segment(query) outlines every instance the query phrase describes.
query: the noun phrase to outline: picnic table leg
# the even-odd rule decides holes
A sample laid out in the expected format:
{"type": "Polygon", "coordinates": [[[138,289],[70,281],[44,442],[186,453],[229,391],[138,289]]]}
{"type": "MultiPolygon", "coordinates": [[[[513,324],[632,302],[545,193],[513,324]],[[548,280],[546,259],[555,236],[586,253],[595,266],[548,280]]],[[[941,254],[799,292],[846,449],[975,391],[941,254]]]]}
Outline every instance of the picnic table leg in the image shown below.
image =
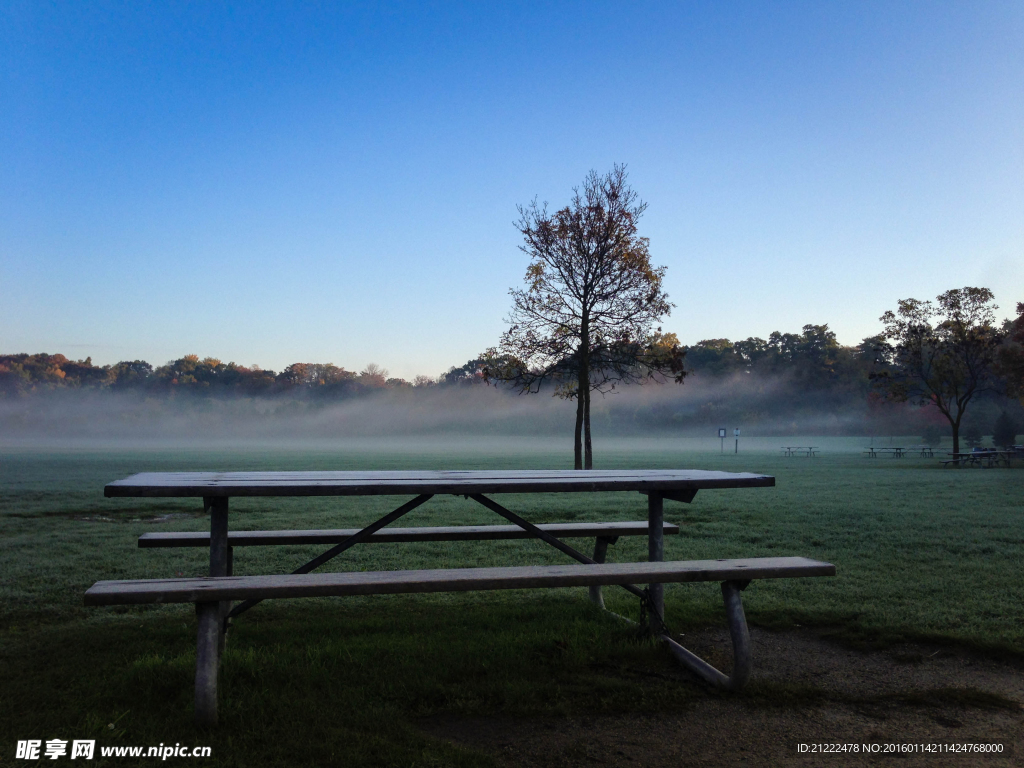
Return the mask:
{"type": "MultiPolygon", "coordinates": [[[[229,556],[228,535],[228,505],[229,501],[227,497],[214,497],[210,500],[211,520],[210,559],[209,576],[214,577],[223,577],[229,575],[229,556]]],[[[220,650],[223,651],[226,618],[230,608],[230,601],[221,601],[221,636],[219,642],[220,650]]]]}
{"type": "Polygon", "coordinates": [[[740,593],[750,583],[745,581],[729,581],[720,583],[727,616],[733,648],[733,668],[730,675],[726,675],[666,635],[661,637],[678,660],[685,666],[709,683],[730,690],[738,690],[744,686],[749,678],[752,666],[749,633],[742,604],[740,593]]]}
{"type": "MultiPolygon", "coordinates": [[[[227,638],[232,622],[230,616],[230,611],[233,605],[232,601],[226,601],[221,603],[222,609],[222,639],[220,649],[222,653],[226,646],[227,638]]],[[[233,576],[233,561],[234,547],[228,545],[227,549],[226,568],[226,576],[233,576]]]]}
{"type": "MultiPolygon", "coordinates": [[[[217,721],[217,684],[220,656],[223,650],[225,621],[228,605],[225,601],[196,603],[198,621],[195,690],[195,719],[198,726],[216,725],[217,721]]],[[[224,497],[208,497],[203,500],[211,515],[210,559],[209,572],[210,577],[228,576],[229,550],[227,541],[228,523],[228,499],[224,497]]]]}
{"type": "MultiPolygon", "coordinates": [[[[664,560],[664,513],[664,500],[661,495],[651,492],[648,496],[648,558],[650,562],[659,562],[664,560]]],[[[661,619],[664,615],[664,584],[650,584],[648,587],[652,610],[657,612],[657,616],[649,615],[649,627],[652,632],[661,633],[661,619]]]]}
{"type": "MultiPolygon", "coordinates": [[[[597,563],[605,563],[608,545],[616,543],[617,537],[610,537],[600,536],[596,538],[593,560],[597,563]]],[[[601,585],[589,586],[589,594],[590,600],[600,608],[605,609],[602,589],[601,585]]]]}
{"type": "Polygon", "coordinates": [[[196,674],[195,679],[195,721],[197,726],[212,726],[217,724],[218,716],[217,688],[222,618],[220,602],[204,602],[195,604],[198,617],[196,674]]]}

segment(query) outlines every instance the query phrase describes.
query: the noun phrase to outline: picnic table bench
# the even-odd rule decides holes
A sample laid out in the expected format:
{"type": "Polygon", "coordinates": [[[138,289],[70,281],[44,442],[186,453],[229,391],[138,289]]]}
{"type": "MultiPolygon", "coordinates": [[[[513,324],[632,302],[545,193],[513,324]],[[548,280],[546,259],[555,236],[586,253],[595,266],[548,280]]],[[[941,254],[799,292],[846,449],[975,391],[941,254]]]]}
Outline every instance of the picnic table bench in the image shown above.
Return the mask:
{"type": "MultiPolygon", "coordinates": [[[[399,528],[387,527],[376,531],[362,543],[399,543],[512,540],[533,538],[533,534],[516,525],[491,525],[477,526],[460,526],[399,528]]],[[[233,575],[234,546],[251,546],[337,544],[359,533],[359,529],[333,529],[325,530],[228,531],[227,575],[233,575]]],[[[608,545],[614,545],[621,536],[647,536],[649,531],[648,522],[600,522],[584,523],[538,524],[537,528],[553,536],[565,538],[595,538],[595,546],[592,558],[597,564],[605,562],[608,545]]],[[[152,532],[140,535],[138,542],[140,548],[210,547],[211,535],[205,532],[152,532]]],[[[605,607],[600,585],[590,587],[590,598],[600,607],[605,607]]],[[[663,535],[679,534],[679,526],[665,522],[663,526],[663,535]]]]}
{"type": "Polygon", "coordinates": [[[195,603],[198,616],[195,706],[196,723],[209,726],[217,722],[217,677],[228,621],[264,599],[586,586],[600,605],[600,587],[618,584],[640,598],[648,629],[663,641],[682,664],[712,684],[731,689],[743,687],[751,670],[749,639],[740,593],[754,579],[835,575],[835,566],[801,557],[782,557],[664,562],[664,536],[679,530],[664,521],[664,500],[689,503],[701,489],[773,487],[774,477],[753,474],[686,470],[526,471],[317,472],[143,473],[106,485],[106,497],[200,497],[211,517],[210,532],[152,533],[140,537],[139,547],[182,546],[210,547],[210,577],[96,582],[85,594],[86,605],[130,605],[164,603],[195,603]],[[537,537],[582,564],[371,572],[311,573],[355,544],[406,541],[486,540],[537,537]],[[230,496],[366,496],[414,494],[414,498],[362,529],[299,531],[228,531],[228,513],[230,496]],[[720,581],[733,647],[733,671],[727,676],[674,641],[664,627],[664,583],[720,581]],[[534,525],[488,497],[500,493],[551,493],[637,491],[647,496],[647,524],[632,522],[534,525]],[[511,525],[384,529],[437,494],[463,495],[506,519],[511,525]],[[232,576],[233,547],[283,543],[318,543],[335,545],[289,574],[232,576]],[[603,563],[606,546],[620,535],[648,536],[648,563],[603,563]],[[594,557],[583,554],[558,537],[596,537],[594,557]]]}

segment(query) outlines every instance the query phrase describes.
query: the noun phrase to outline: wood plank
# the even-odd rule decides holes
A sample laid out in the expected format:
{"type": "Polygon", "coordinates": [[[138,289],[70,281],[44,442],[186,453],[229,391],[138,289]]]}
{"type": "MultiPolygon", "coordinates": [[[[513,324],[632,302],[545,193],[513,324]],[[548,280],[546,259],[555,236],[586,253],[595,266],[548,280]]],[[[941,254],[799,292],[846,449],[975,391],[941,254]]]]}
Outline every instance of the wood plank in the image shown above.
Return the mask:
{"type": "Polygon", "coordinates": [[[666,492],[719,488],[774,487],[774,477],[756,474],[698,470],[552,470],[462,471],[442,470],[438,471],[320,472],[190,472],[142,473],[108,484],[104,491],[106,497],[266,496],[336,496],[357,495],[466,494],[615,491],[666,492]]]}
{"type": "MultiPolygon", "coordinates": [[[[474,526],[384,528],[374,533],[365,543],[391,543],[530,539],[532,535],[515,525],[474,526]]],[[[323,529],[312,530],[228,531],[228,544],[233,547],[244,546],[323,544],[338,543],[357,533],[360,529],[323,529]]],[[[648,534],[648,524],[644,522],[610,522],[606,523],[574,523],[542,524],[537,527],[559,537],[635,536],[648,534]]],[[[139,548],[178,547],[209,547],[210,534],[206,532],[151,532],[140,535],[138,542],[139,548]]],[[[662,529],[666,535],[679,534],[679,526],[665,522],[662,529]]]]}
{"type": "MultiPolygon", "coordinates": [[[[648,522],[653,534],[648,539],[648,562],[660,562],[664,560],[664,544],[663,537],[658,535],[663,527],[664,509],[664,500],[662,496],[657,494],[648,494],[648,522]]],[[[648,584],[648,589],[650,605],[649,617],[649,629],[657,635],[661,633],[662,619],[664,615],[664,586],[660,583],[654,582],[648,584]]]]}
{"type": "Polygon", "coordinates": [[[220,652],[222,617],[220,602],[196,604],[198,618],[196,667],[194,691],[196,725],[203,726],[216,725],[218,718],[217,684],[220,652]]]}
{"type": "Polygon", "coordinates": [[[642,563],[629,563],[367,572],[122,581],[99,581],[85,593],[85,605],[106,605],[199,602],[230,600],[443,592],[587,586],[619,584],[720,581],[836,575],[832,564],[799,557],[762,558],[642,563]]]}

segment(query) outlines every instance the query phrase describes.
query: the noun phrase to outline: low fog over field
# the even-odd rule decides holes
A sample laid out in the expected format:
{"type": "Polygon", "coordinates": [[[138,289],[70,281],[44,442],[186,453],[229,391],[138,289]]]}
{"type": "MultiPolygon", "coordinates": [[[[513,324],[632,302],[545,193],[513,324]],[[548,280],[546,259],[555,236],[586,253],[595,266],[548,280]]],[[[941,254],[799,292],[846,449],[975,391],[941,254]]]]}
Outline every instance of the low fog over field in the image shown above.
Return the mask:
{"type": "MultiPolygon", "coordinates": [[[[283,397],[213,398],[189,394],[169,398],[103,391],[56,391],[0,400],[0,439],[201,439],[218,438],[291,440],[408,435],[566,435],[572,432],[576,405],[547,393],[524,395],[479,383],[446,387],[422,387],[388,390],[337,401],[283,397]]],[[[741,374],[727,378],[689,377],[682,386],[670,383],[628,387],[603,397],[595,395],[593,411],[595,438],[646,435],[671,436],[705,436],[720,427],[742,427],[744,435],[820,434],[825,435],[911,434],[920,432],[924,423],[935,418],[916,408],[884,403],[875,398],[800,391],[784,378],[763,378],[741,374]]]]}

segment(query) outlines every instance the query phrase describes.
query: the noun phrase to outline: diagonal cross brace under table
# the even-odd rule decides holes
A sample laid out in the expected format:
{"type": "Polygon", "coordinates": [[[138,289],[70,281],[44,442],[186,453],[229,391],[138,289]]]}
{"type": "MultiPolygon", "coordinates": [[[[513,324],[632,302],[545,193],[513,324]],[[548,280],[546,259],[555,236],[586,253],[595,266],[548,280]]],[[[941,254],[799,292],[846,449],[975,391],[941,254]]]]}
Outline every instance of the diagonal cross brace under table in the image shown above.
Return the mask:
{"type": "MultiPolygon", "coordinates": [[[[469,494],[470,498],[503,517],[521,528],[580,562],[586,564],[596,564],[595,560],[585,555],[549,533],[541,529],[492,500],[481,494],[469,494]]],[[[623,588],[642,599],[646,597],[644,591],[633,585],[624,584],[623,588]]]]}
{"type": "MultiPolygon", "coordinates": [[[[403,516],[432,498],[432,494],[422,494],[380,519],[359,531],[317,557],[294,570],[292,574],[306,574],[332,559],[351,547],[368,539],[372,534],[403,516]]],[[[232,618],[257,605],[261,600],[251,599],[242,602],[235,606],[228,614],[227,618],[232,618]]]]}
{"type": "MultiPolygon", "coordinates": [[[[408,502],[382,518],[359,531],[317,557],[294,570],[292,574],[305,574],[324,564],[351,547],[366,540],[375,532],[388,525],[432,498],[432,494],[423,494],[408,502]]],[[[470,494],[468,497],[488,508],[534,536],[542,540],[583,564],[596,564],[595,560],[585,555],[564,542],[481,494],[470,494]]],[[[239,603],[228,612],[226,618],[233,618],[257,605],[261,600],[251,599],[239,603]]],[[[622,587],[642,600],[647,598],[646,593],[635,585],[622,585],[622,587]]]]}

